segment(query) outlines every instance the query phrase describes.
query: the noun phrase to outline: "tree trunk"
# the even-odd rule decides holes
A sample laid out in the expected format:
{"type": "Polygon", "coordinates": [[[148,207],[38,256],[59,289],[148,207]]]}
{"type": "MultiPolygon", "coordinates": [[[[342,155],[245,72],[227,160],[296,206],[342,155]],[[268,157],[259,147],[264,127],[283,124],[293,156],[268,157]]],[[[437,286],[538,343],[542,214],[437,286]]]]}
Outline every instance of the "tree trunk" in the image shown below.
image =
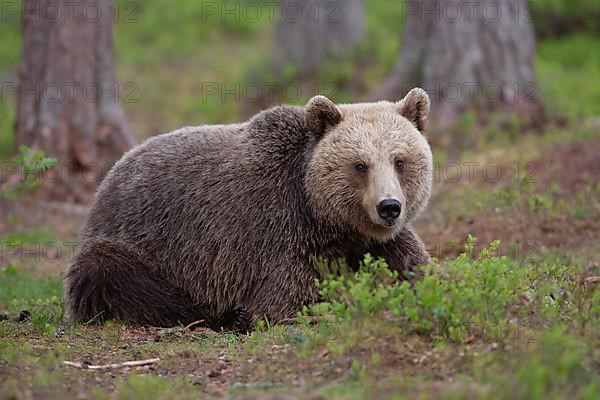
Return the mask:
{"type": "Polygon", "coordinates": [[[280,0],[279,17],[276,29],[276,42],[275,67],[276,71],[281,71],[286,67],[292,65],[301,75],[313,73],[327,56],[339,55],[353,48],[364,36],[364,11],[363,0],[330,0],[326,1],[304,0],[280,0]]]}
{"type": "Polygon", "coordinates": [[[23,27],[23,47],[17,98],[16,143],[42,149],[49,155],[58,158],[59,172],[62,178],[90,170],[99,177],[126,151],[136,143],[119,102],[125,88],[119,86],[115,80],[113,46],[113,4],[111,0],[82,0],[75,2],[64,0],[26,0],[23,27]]]}
{"type": "Polygon", "coordinates": [[[407,22],[399,57],[394,71],[374,97],[394,99],[402,98],[411,88],[421,86],[432,96],[432,120],[434,127],[446,128],[455,123],[460,114],[470,107],[501,108],[535,114],[540,108],[538,92],[534,79],[535,36],[525,0],[482,0],[478,2],[450,2],[443,0],[410,0],[405,7],[407,22]]]}

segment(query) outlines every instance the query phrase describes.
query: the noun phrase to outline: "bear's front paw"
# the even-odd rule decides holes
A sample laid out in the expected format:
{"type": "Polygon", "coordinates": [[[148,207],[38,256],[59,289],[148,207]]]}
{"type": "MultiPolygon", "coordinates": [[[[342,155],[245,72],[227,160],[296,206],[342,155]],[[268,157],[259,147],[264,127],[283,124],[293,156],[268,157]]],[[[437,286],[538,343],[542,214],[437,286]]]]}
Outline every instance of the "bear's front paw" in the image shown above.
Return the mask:
{"type": "Polygon", "coordinates": [[[252,321],[251,317],[246,310],[242,309],[234,309],[235,314],[232,325],[232,331],[240,333],[247,333],[252,330],[252,321]]]}
{"type": "Polygon", "coordinates": [[[252,320],[250,315],[245,309],[241,308],[233,308],[224,314],[220,319],[218,326],[218,330],[230,331],[238,333],[247,333],[254,329],[253,328],[252,320]]]}

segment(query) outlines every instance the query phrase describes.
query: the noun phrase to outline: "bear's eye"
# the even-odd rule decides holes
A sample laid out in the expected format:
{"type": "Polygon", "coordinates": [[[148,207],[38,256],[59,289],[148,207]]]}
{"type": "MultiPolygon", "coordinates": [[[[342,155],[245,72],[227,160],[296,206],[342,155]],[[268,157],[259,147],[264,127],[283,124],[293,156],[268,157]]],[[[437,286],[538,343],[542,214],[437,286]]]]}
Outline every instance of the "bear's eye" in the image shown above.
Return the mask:
{"type": "Polygon", "coordinates": [[[400,171],[402,171],[404,170],[405,162],[402,160],[396,160],[395,163],[396,168],[400,171]]]}
{"type": "Polygon", "coordinates": [[[361,163],[357,163],[355,166],[355,170],[360,173],[363,174],[367,172],[368,171],[368,167],[365,164],[361,163]]]}

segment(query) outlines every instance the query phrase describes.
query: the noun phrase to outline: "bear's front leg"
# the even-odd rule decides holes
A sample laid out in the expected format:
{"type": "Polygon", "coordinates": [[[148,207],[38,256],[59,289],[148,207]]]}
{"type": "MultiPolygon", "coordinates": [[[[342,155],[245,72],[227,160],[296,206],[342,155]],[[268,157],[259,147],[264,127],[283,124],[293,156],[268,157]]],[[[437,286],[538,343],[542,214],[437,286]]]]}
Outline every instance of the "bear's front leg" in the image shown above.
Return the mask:
{"type": "Polygon", "coordinates": [[[260,320],[268,319],[270,323],[277,323],[287,319],[294,318],[304,305],[315,303],[318,299],[318,291],[314,281],[318,275],[314,266],[300,263],[293,263],[287,264],[283,263],[269,269],[268,277],[259,285],[257,285],[247,299],[245,307],[254,324],[260,320]]]}
{"type": "Polygon", "coordinates": [[[393,239],[384,243],[379,243],[375,245],[370,249],[370,253],[375,257],[383,257],[391,269],[398,271],[402,275],[404,272],[413,270],[415,266],[432,263],[431,257],[423,241],[416,233],[411,225],[407,225],[405,229],[401,232],[393,239]]]}

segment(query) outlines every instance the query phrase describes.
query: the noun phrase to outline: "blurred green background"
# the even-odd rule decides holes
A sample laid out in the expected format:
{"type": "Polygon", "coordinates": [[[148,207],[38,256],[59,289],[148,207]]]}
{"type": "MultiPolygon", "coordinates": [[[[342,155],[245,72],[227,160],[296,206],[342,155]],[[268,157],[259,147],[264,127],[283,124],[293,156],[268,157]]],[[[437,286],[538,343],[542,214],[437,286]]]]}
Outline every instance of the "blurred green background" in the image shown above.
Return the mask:
{"type": "MultiPolygon", "coordinates": [[[[261,19],[223,16],[219,13],[204,15],[202,2],[194,0],[181,0],[175,3],[165,0],[117,2],[115,37],[117,76],[126,113],[136,135],[141,139],[185,125],[224,123],[242,120],[262,107],[247,107],[242,100],[253,99],[250,93],[240,101],[225,101],[221,94],[203,95],[203,86],[213,82],[221,89],[235,90],[236,85],[269,81],[269,74],[275,26],[271,1],[219,1],[244,7],[244,3],[260,4],[262,8],[261,19]]],[[[537,79],[543,100],[550,113],[572,117],[600,115],[600,1],[534,0],[530,7],[538,41],[538,53],[536,65],[537,79]]],[[[403,27],[403,1],[370,0],[365,3],[366,31],[365,39],[351,54],[329,60],[322,65],[314,78],[315,93],[319,88],[338,102],[356,101],[375,88],[392,69],[397,58],[403,27]]],[[[21,50],[20,16],[3,14],[0,45],[0,82],[15,82],[21,50]]],[[[2,101],[0,105],[0,152],[5,154],[13,148],[13,120],[15,111],[12,102],[2,101]]],[[[314,93],[303,93],[299,99],[294,94],[274,101],[303,103],[314,93]]],[[[1,0],[2,7],[15,1],[1,0]]]]}

